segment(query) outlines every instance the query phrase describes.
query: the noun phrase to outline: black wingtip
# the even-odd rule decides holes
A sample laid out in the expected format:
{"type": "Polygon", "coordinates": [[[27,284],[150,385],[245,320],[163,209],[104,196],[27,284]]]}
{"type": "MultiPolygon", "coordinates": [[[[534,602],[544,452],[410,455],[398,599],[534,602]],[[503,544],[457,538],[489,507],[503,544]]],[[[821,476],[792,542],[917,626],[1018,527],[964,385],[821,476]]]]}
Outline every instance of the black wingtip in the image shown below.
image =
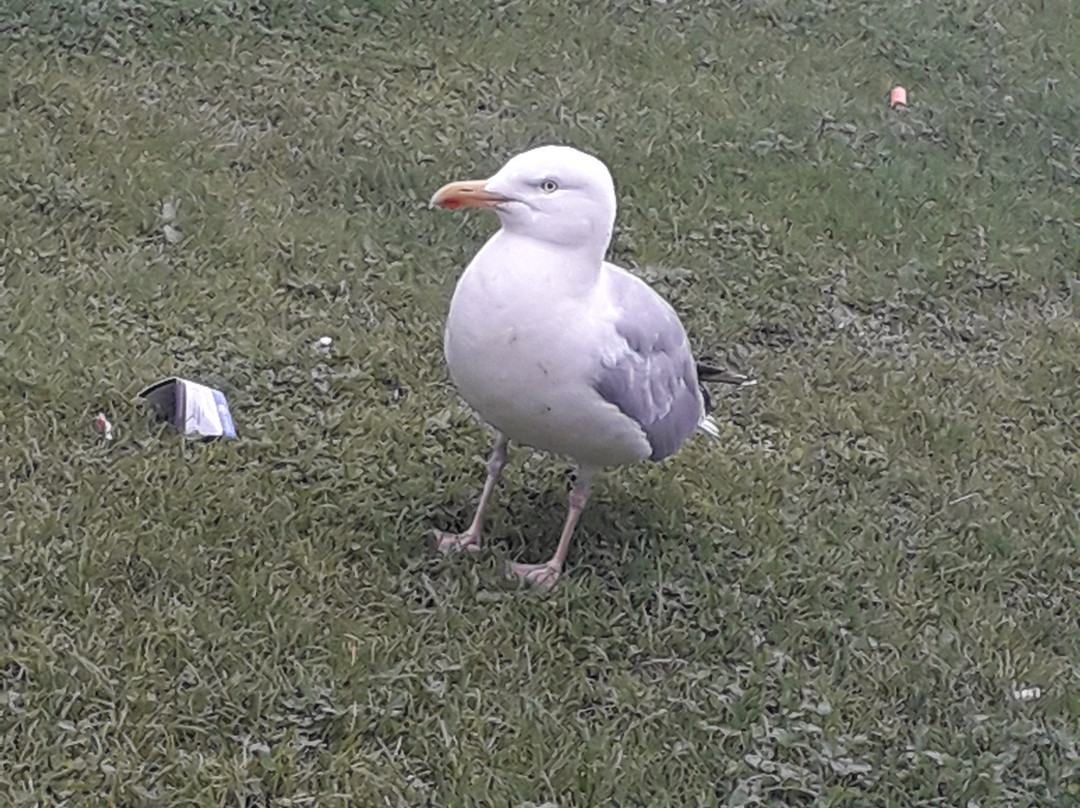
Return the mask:
{"type": "Polygon", "coordinates": [[[739,386],[757,383],[746,375],[726,369],[722,369],[699,363],[696,366],[699,381],[711,383],[724,383],[739,386]]]}
{"type": "Polygon", "coordinates": [[[747,375],[698,363],[696,366],[699,385],[704,401],[706,414],[712,411],[712,403],[710,395],[705,387],[705,383],[724,383],[739,387],[756,385],[756,381],[747,375]]]}

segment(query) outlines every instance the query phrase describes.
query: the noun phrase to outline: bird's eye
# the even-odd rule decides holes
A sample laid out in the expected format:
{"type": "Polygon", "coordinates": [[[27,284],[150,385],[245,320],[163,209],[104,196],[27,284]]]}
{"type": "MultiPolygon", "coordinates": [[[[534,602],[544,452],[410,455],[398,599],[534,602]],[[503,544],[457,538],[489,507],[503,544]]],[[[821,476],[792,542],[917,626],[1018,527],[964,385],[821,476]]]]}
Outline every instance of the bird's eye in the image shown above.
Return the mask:
{"type": "Polygon", "coordinates": [[[541,191],[547,194],[554,193],[558,188],[557,182],[551,179],[545,179],[540,184],[541,191]]]}

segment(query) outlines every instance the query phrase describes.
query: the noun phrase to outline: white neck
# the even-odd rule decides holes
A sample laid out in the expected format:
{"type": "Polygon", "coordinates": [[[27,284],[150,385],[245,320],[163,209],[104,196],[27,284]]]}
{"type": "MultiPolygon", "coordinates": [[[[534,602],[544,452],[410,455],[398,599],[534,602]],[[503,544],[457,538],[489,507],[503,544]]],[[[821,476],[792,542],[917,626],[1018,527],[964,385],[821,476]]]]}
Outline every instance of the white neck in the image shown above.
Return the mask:
{"type": "Polygon", "coordinates": [[[474,260],[474,264],[484,265],[486,270],[497,273],[509,281],[515,277],[524,282],[522,289],[552,286],[569,295],[586,294],[598,282],[605,251],[592,245],[574,248],[557,245],[502,229],[488,241],[474,260]]]}

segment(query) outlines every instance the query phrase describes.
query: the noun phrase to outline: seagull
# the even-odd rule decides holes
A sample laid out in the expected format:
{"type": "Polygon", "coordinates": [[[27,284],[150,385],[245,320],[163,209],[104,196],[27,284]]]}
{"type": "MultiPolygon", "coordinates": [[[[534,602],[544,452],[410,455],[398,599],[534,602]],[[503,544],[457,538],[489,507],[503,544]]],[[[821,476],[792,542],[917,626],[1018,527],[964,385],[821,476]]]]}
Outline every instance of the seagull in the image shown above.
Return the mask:
{"type": "Polygon", "coordinates": [[[440,551],[480,550],[482,524],[512,441],[574,460],[578,469],[569,496],[569,510],[553,557],[544,564],[510,564],[510,573],[542,591],[550,591],[561,575],[572,535],[589,497],[592,480],[598,471],[648,460],[661,461],[673,454],[697,429],[718,437],[717,427],[707,415],[707,397],[699,384],[701,380],[748,383],[746,376],[696,365],[682,324],[672,307],[641,279],[604,259],[612,236],[617,207],[613,179],[603,161],[570,147],[549,144],[516,155],[489,179],[448,183],[434,194],[429,206],[450,210],[474,208],[495,212],[502,225],[465,268],[453,295],[444,334],[444,349],[450,375],[462,398],[496,431],[481,498],[470,526],[461,534],[435,530],[440,551]]]}

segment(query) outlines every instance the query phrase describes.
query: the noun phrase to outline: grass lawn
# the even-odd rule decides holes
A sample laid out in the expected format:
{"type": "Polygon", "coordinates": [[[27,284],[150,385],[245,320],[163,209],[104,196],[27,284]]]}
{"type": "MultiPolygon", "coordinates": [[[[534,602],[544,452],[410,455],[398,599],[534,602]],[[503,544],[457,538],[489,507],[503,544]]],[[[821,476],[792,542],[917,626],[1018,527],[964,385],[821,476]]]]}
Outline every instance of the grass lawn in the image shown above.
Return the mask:
{"type": "Polygon", "coordinates": [[[1008,806],[1080,805],[1080,413],[1080,8],[1071,0],[930,3],[889,0],[662,0],[453,2],[7,0],[0,14],[0,804],[15,806],[1008,806]],[[484,555],[448,561],[432,551],[431,528],[464,528],[478,497],[491,436],[456,396],[442,361],[442,325],[456,277],[496,223],[492,217],[429,212],[425,201],[444,181],[489,175],[514,153],[547,141],[574,144],[610,164],[621,201],[612,253],[672,300],[700,355],[756,376],[757,387],[717,395],[721,442],[696,439],[667,463],[622,469],[599,479],[556,593],[543,599],[502,580],[503,562],[547,558],[564,516],[568,464],[518,446],[495,500],[484,555]],[[154,421],[135,393],[173,373],[224,389],[241,435],[234,442],[188,443],[154,421]],[[90,427],[100,410],[116,425],[111,443],[90,427]],[[909,108],[889,110],[892,85],[907,87],[909,108]]]}

